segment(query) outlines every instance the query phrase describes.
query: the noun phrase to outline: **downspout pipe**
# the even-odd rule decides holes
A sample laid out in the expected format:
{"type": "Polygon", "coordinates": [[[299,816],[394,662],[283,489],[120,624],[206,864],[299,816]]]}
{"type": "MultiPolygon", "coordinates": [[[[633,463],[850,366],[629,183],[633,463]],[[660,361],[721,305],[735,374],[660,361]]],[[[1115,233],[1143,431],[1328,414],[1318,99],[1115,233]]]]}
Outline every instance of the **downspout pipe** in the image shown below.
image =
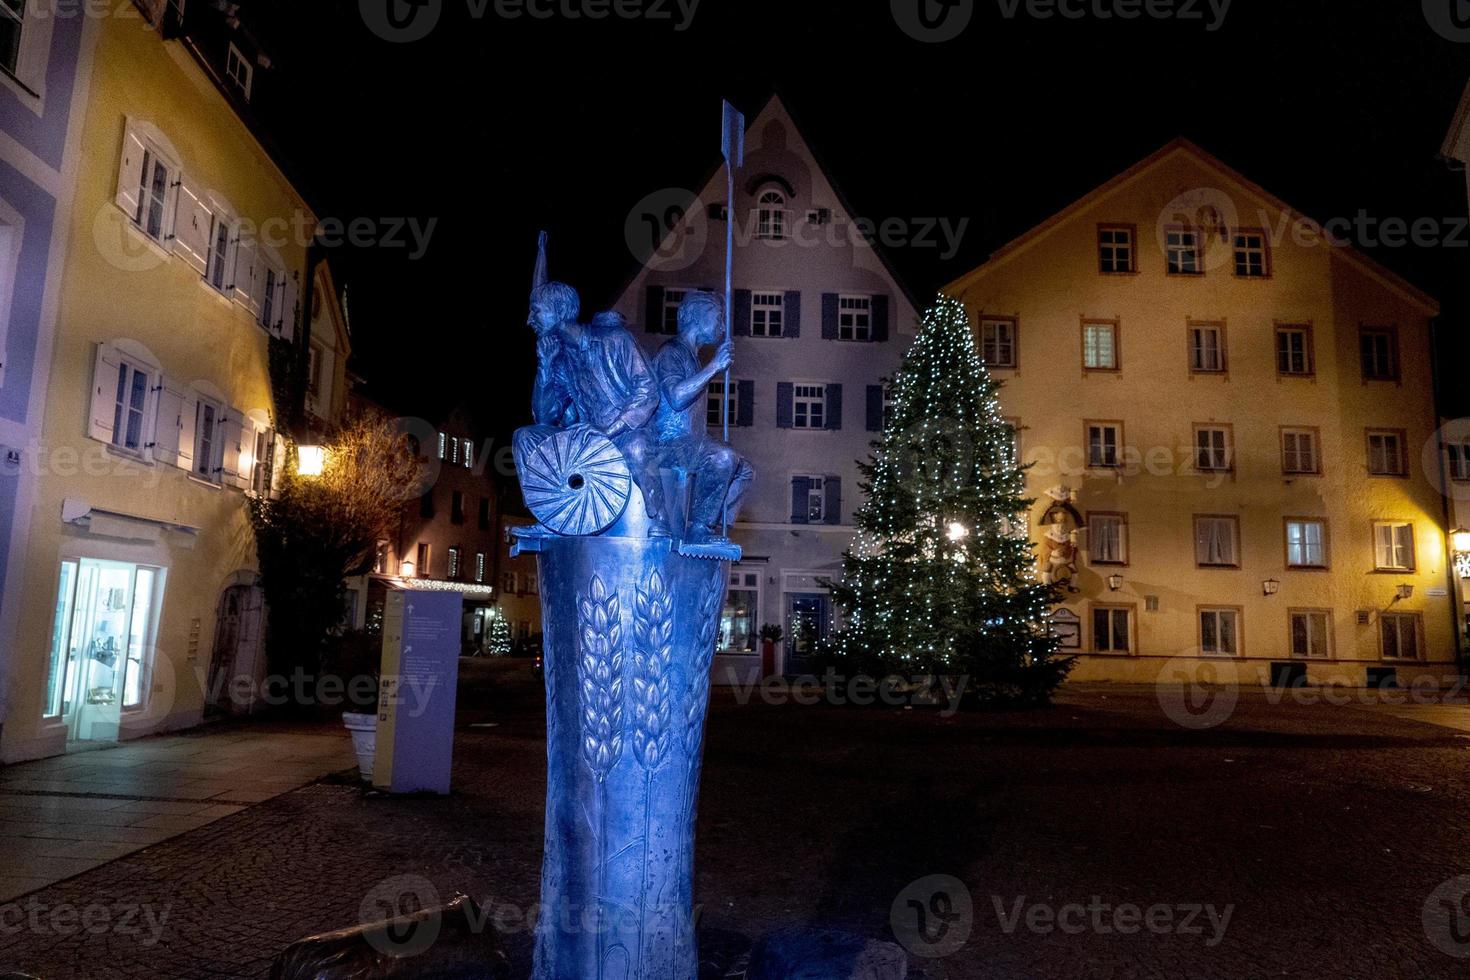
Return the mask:
{"type": "Polygon", "coordinates": [[[1440,404],[1442,389],[1441,368],[1438,345],[1440,317],[1430,319],[1430,351],[1435,430],[1434,434],[1443,517],[1443,531],[1445,535],[1446,571],[1456,666],[1463,677],[1465,673],[1464,652],[1464,602],[1454,558],[1453,542],[1448,532],[1455,526],[1454,521],[1443,424],[1441,423],[1440,404]]]}

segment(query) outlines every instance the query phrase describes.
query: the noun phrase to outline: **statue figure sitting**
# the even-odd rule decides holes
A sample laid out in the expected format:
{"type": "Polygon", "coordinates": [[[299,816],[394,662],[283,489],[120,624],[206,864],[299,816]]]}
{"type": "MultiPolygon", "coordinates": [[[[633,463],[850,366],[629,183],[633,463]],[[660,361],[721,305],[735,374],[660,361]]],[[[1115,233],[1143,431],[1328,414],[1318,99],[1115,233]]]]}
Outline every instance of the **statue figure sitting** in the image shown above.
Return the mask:
{"type": "Polygon", "coordinates": [[[657,434],[659,465],[682,470],[688,475],[693,487],[688,523],[690,541],[705,541],[714,536],[721,521],[732,525],[754,474],[750,463],[727,445],[710,437],[706,430],[706,391],[711,381],[731,364],[732,348],[729,341],[722,343],[709,363],[700,367],[698,349],[716,343],[724,325],[720,298],[708,292],[690,292],[683,300],[677,313],[678,335],[665,343],[653,358],[660,396],[654,427],[657,434]]]}
{"type": "Polygon", "coordinates": [[[646,357],[618,314],[599,314],[590,325],[579,324],[580,298],[573,287],[560,282],[544,282],[533,289],[529,324],[537,334],[538,368],[533,391],[533,414],[536,424],[517,431],[514,438],[516,458],[523,459],[541,442],[560,429],[586,423],[606,435],[624,454],[633,478],[642,493],[655,535],[668,536],[660,479],[654,461],[653,438],[648,426],[659,405],[657,381],[646,357]]]}

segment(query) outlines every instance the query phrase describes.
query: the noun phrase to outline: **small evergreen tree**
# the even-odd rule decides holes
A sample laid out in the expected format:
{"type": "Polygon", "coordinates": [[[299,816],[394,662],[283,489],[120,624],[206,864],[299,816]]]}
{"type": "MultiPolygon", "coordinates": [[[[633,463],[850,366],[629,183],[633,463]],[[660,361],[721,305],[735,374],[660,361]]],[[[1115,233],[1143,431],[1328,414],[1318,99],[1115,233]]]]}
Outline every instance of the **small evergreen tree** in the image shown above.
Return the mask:
{"type": "Polygon", "coordinates": [[[857,514],[858,536],[844,558],[844,581],[834,588],[834,597],[846,612],[845,624],[828,645],[828,654],[841,669],[878,674],[967,676],[969,693],[984,699],[1044,702],[1070,669],[1072,660],[1058,657],[1045,615],[1059,597],[1056,589],[1039,581],[1025,523],[1033,500],[1025,497],[1025,472],[1015,455],[1015,429],[1002,417],[996,383],[980,359],[963,304],[942,295],[924,316],[920,332],[892,383],[891,406],[869,462],[860,465],[867,499],[857,514]]]}
{"type": "Polygon", "coordinates": [[[488,653],[492,656],[501,657],[509,655],[512,650],[512,639],[508,624],[504,615],[499,609],[492,609],[489,619],[487,646],[488,653]]]}

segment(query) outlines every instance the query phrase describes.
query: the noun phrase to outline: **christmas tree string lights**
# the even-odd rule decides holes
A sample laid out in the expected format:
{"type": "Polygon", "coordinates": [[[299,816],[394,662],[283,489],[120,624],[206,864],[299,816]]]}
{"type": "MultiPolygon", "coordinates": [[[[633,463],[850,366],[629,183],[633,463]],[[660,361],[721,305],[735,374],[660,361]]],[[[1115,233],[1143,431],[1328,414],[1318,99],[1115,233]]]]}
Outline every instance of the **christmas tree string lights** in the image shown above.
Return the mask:
{"type": "Polygon", "coordinates": [[[858,534],[844,558],[844,580],[834,587],[834,597],[846,614],[828,649],[839,669],[906,676],[967,675],[970,689],[987,698],[1044,701],[1070,668],[1072,661],[1056,656],[1056,641],[1047,628],[1047,612],[1058,600],[1057,590],[1038,581],[1026,517],[1035,501],[1025,496],[1025,470],[1017,457],[1015,428],[1002,416],[998,383],[989,374],[977,350],[966,311],[959,301],[941,295],[924,315],[919,333],[891,384],[883,428],[869,461],[860,465],[867,500],[857,513],[858,534]]]}

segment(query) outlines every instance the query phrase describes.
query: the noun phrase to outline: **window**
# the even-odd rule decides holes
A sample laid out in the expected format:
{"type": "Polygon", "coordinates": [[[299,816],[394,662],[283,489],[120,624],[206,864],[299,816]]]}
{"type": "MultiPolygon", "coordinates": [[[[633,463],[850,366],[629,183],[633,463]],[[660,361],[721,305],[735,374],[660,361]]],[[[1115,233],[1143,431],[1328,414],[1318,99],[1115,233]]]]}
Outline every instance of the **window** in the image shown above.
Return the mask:
{"type": "Polygon", "coordinates": [[[756,239],[779,240],[786,238],[786,212],[785,208],[786,198],[780,191],[769,189],[759,194],[756,212],[756,239]]]}
{"type": "Polygon", "coordinates": [[[794,384],[793,389],[793,427],[799,429],[825,429],[826,385],[794,384]]]}
{"type": "Polygon", "coordinates": [[[1363,328],[1360,332],[1360,347],[1362,374],[1364,381],[1380,380],[1396,382],[1399,378],[1399,363],[1396,331],[1390,328],[1363,328]]]}
{"type": "Polygon", "coordinates": [[[1319,519],[1304,519],[1288,518],[1285,523],[1286,564],[1290,568],[1327,568],[1326,522],[1319,519]]]}
{"type": "MultiPolygon", "coordinates": [[[[881,425],[885,430],[893,416],[895,406],[893,384],[887,381],[881,387],[881,425]]],[[[1017,434],[1017,441],[1019,444],[1019,434],[1017,434]]]]}
{"type": "Polygon", "coordinates": [[[161,243],[169,232],[166,221],[172,181],[172,166],[152,148],[144,148],[143,153],[143,164],[137,211],[134,215],[134,222],[151,238],[161,243]]]}
{"type": "Polygon", "coordinates": [[[115,733],[118,704],[125,711],[144,707],[151,687],[155,641],[154,611],[158,604],[165,576],[161,569],[109,561],[82,559],[62,562],[58,580],[43,714],[49,718],[65,718],[75,737],[88,738],[93,724],[100,722],[105,729],[109,719],[115,733]]]}
{"type": "Polygon", "coordinates": [[[989,368],[1015,369],[1018,365],[1017,336],[1017,325],[1015,319],[983,319],[981,323],[981,357],[989,368]]]}
{"type": "Polygon", "coordinates": [[[1446,448],[1448,456],[1448,467],[1450,478],[1456,481],[1470,481],[1470,441],[1461,440],[1447,443],[1446,448]]]}
{"type": "Polygon", "coordinates": [[[1196,559],[1197,565],[1204,567],[1239,567],[1238,551],[1239,530],[1237,517],[1225,515],[1202,515],[1194,518],[1196,559]]]}
{"type": "Polygon", "coordinates": [[[1419,659],[1419,617],[1415,614],[1384,613],[1381,617],[1380,626],[1380,633],[1382,645],[1382,655],[1384,659],[1419,659]]]}
{"type": "Polygon", "coordinates": [[[274,464],[274,433],[269,429],[256,426],[254,430],[253,448],[251,456],[252,462],[250,469],[250,490],[258,495],[264,495],[272,489],[274,464]]]}
{"type": "Polygon", "coordinates": [[[1094,607],[1092,611],[1093,623],[1093,650],[1099,653],[1129,653],[1131,649],[1131,627],[1132,611],[1130,607],[1094,607]]]}
{"type": "Polygon", "coordinates": [[[1135,260],[1135,229],[1131,226],[1105,226],[1099,226],[1098,235],[1100,272],[1105,273],[1131,273],[1136,271],[1135,260]]]}
{"type": "Polygon", "coordinates": [[[663,304],[661,312],[661,334],[674,335],[678,333],[678,310],[684,299],[692,290],[681,287],[668,287],[663,292],[663,304]]]}
{"type": "Polygon", "coordinates": [[[1165,230],[1166,271],[1174,275],[1199,275],[1203,272],[1200,252],[1199,233],[1191,229],[1178,226],[1165,230]]]}
{"type": "Polygon", "coordinates": [[[206,275],[207,280],[211,286],[221,293],[229,294],[233,289],[230,272],[234,265],[230,250],[238,237],[232,221],[228,217],[221,214],[216,214],[213,221],[206,275]]]}
{"type": "Polygon", "coordinates": [[[784,307],[784,295],[780,292],[753,292],[751,298],[751,318],[750,331],[752,336],[763,337],[780,337],[783,333],[784,307]]]}
{"type": "Polygon", "coordinates": [[[473,468],[474,446],[473,441],[468,438],[462,439],[461,461],[464,468],[469,469],[473,468]]]}
{"type": "Polygon", "coordinates": [[[479,500],[478,511],[478,526],[480,530],[490,530],[491,524],[491,502],[489,497],[481,497],[479,500]]]}
{"type": "Polygon", "coordinates": [[[517,573],[513,571],[507,571],[503,573],[501,586],[502,590],[505,594],[512,595],[517,592],[517,573]]]}
{"type": "Polygon", "coordinates": [[[1228,426],[1195,426],[1195,461],[1196,469],[1201,472],[1225,472],[1231,470],[1233,462],[1231,431],[1228,426]]]}
{"type": "Polygon", "coordinates": [[[529,572],[525,574],[524,585],[524,590],[526,595],[539,595],[539,580],[537,574],[533,572],[529,572]]]}
{"type": "Polygon", "coordinates": [[[1318,450],[1318,438],[1316,429],[1300,428],[1281,428],[1282,468],[1284,474],[1320,474],[1320,458],[1318,450]]]}
{"type": "Polygon", "coordinates": [[[1236,277],[1245,278],[1264,278],[1269,276],[1270,272],[1265,234],[1259,230],[1242,231],[1234,233],[1234,260],[1236,277]]]}
{"type": "Polygon", "coordinates": [[[25,0],[0,0],[0,65],[5,71],[14,74],[18,66],[20,52],[25,0]]]}
{"type": "Polygon", "coordinates": [[[147,401],[150,388],[150,375],[147,370],[124,359],[118,369],[113,426],[112,444],[118,448],[142,452],[144,445],[147,401]]]}
{"type": "Polygon", "coordinates": [[[1090,422],[1086,424],[1088,467],[1121,467],[1122,424],[1115,422],[1090,422]]]}
{"type": "Polygon", "coordinates": [[[1190,372],[1195,373],[1222,373],[1226,370],[1225,329],[1223,324],[1213,323],[1192,323],[1188,328],[1190,352],[1190,372]]]}
{"type": "Polygon", "coordinates": [[[477,583],[484,583],[486,574],[487,562],[486,554],[483,552],[477,552],[475,556],[474,575],[474,581],[477,583]]]}
{"type": "MultiPolygon", "coordinates": [[[[720,428],[724,422],[723,405],[725,387],[723,378],[717,378],[711,382],[707,390],[707,425],[712,428],[720,428]]],[[[729,402],[729,419],[732,426],[737,425],[740,417],[739,408],[740,383],[732,381],[729,402]]]]}
{"type": "Polygon", "coordinates": [[[1367,435],[1368,461],[1368,470],[1371,475],[1403,477],[1407,475],[1407,461],[1404,450],[1405,444],[1404,433],[1400,430],[1368,430],[1367,435]]]}
{"type": "Polygon", "coordinates": [[[1118,347],[1118,321],[1084,321],[1082,329],[1083,339],[1083,365],[1086,370],[1117,370],[1119,366],[1118,347]]]}
{"type": "Polygon", "coordinates": [[[464,495],[462,491],[454,490],[451,496],[451,522],[455,524],[464,524],[465,518],[464,495]]]}
{"type": "Polygon", "coordinates": [[[421,542],[417,546],[417,561],[416,568],[417,576],[421,578],[426,578],[430,577],[431,569],[430,565],[431,557],[431,547],[429,543],[421,542]]]}
{"type": "Polygon", "coordinates": [[[760,573],[737,567],[730,572],[725,602],[721,616],[717,649],[726,654],[753,654],[757,653],[760,573]]]}
{"type": "Polygon", "coordinates": [[[438,458],[440,461],[447,459],[448,449],[448,435],[442,431],[438,433],[438,458]]]}
{"type": "Polygon", "coordinates": [[[808,475],[798,479],[805,479],[807,488],[806,514],[809,523],[822,523],[826,520],[825,503],[825,477],[818,475],[808,475]]]}
{"type": "Polygon", "coordinates": [[[1201,654],[1215,656],[1237,656],[1240,652],[1239,619],[1240,615],[1238,610],[1231,608],[1201,608],[1199,612],[1201,654]]]}
{"type": "Polygon", "coordinates": [[[448,548],[447,555],[448,564],[447,571],[447,578],[451,580],[459,580],[461,573],[461,556],[462,552],[460,548],[456,546],[448,548]]]}
{"type": "Polygon", "coordinates": [[[1125,515],[1113,513],[1088,513],[1087,518],[1087,527],[1089,559],[1092,564],[1122,565],[1127,563],[1127,528],[1125,515]]]}
{"type": "Polygon", "coordinates": [[[1325,610],[1292,610],[1289,614],[1291,654],[1293,658],[1302,659],[1326,658],[1331,656],[1329,621],[1329,613],[1325,610]]]}
{"type": "Polygon", "coordinates": [[[844,295],[839,297],[838,336],[839,340],[870,341],[872,333],[872,298],[868,296],[844,295]]]}
{"type": "Polygon", "coordinates": [[[462,444],[461,440],[456,437],[450,437],[448,441],[449,457],[448,461],[453,465],[458,465],[460,462],[460,456],[462,444]]]}
{"type": "Polygon", "coordinates": [[[250,100],[253,83],[253,75],[254,67],[234,44],[229,44],[226,67],[226,77],[238,87],[246,101],[250,100]]]}
{"type": "Polygon", "coordinates": [[[210,482],[218,482],[222,466],[224,446],[223,427],[223,409],[219,404],[201,397],[197,403],[195,423],[194,467],[195,475],[210,482]]]}
{"type": "Polygon", "coordinates": [[[1310,327],[1303,325],[1277,325],[1276,332],[1277,371],[1279,375],[1309,376],[1314,373],[1310,327]]]}
{"type": "Polygon", "coordinates": [[[1382,571],[1411,571],[1415,569],[1416,562],[1413,524],[1408,522],[1382,521],[1374,523],[1375,559],[1375,569],[1382,571]]]}

